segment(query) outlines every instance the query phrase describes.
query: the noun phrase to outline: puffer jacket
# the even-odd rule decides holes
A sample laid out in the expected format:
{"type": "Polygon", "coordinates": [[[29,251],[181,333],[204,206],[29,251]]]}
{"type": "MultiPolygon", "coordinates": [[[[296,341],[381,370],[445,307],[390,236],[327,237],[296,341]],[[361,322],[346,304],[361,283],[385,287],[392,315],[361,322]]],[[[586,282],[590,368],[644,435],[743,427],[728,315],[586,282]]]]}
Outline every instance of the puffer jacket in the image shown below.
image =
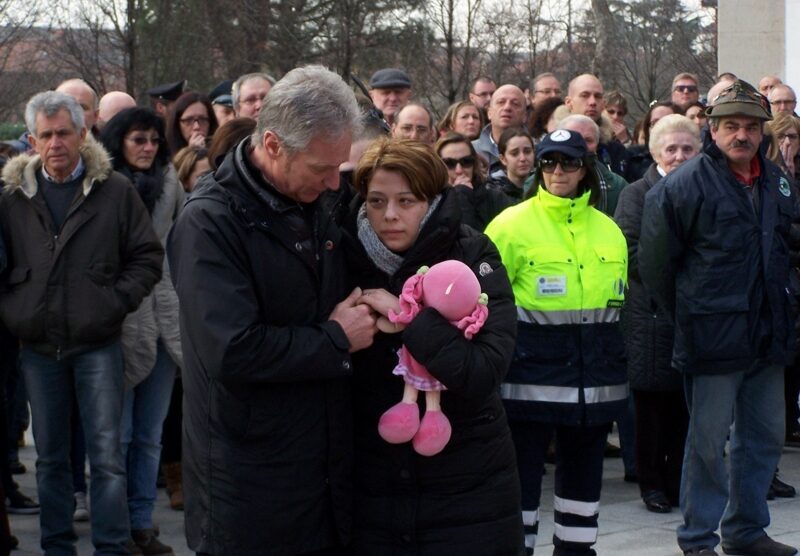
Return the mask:
{"type": "MultiPolygon", "coordinates": [[[[479,333],[470,341],[433,309],[424,309],[401,334],[378,333],[372,346],[353,355],[356,465],[354,548],[357,556],[433,556],[449,550],[464,556],[511,556],[523,554],[519,482],[510,432],[498,388],[508,368],[517,328],[512,290],[496,249],[486,236],[460,224],[461,220],[452,190],[446,190],[441,204],[431,216],[397,272],[390,276],[375,268],[355,234],[355,215],[361,199],[356,199],[344,235],[351,287],[383,288],[397,296],[406,280],[421,267],[454,258],[471,266],[489,299],[489,317],[479,333]],[[415,454],[410,444],[391,445],[378,436],[377,424],[382,413],[401,400],[405,381],[391,373],[398,360],[397,351],[402,345],[449,389],[441,393],[442,410],[452,422],[453,436],[442,452],[429,458],[415,454]]],[[[421,415],[424,411],[424,395],[420,395],[421,415]]]]}
{"type": "Polygon", "coordinates": [[[81,192],[72,202],[61,230],[56,229],[43,196],[39,193],[36,174],[43,165],[38,155],[19,155],[8,162],[2,173],[6,186],[0,201],[0,225],[9,255],[9,271],[0,295],[0,316],[13,334],[26,346],[42,354],[57,358],[80,354],[105,345],[119,338],[122,322],[126,314],[136,309],[160,278],[164,251],[154,231],[147,211],[132,184],[122,175],[113,171],[106,150],[88,135],[80,150],[86,169],[81,192]]]}
{"type": "Polygon", "coordinates": [[[457,185],[452,188],[452,194],[456,199],[461,212],[463,223],[480,232],[484,230],[491,220],[513,203],[512,199],[499,190],[488,187],[484,182],[475,187],[471,187],[464,185],[457,185]]]}

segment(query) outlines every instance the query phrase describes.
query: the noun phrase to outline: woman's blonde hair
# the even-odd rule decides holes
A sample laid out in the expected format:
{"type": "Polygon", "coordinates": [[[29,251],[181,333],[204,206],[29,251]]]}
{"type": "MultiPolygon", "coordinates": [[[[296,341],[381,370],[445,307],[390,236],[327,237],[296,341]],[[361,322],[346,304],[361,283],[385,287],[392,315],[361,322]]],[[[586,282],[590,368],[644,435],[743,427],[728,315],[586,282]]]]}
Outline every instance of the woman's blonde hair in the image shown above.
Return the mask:
{"type": "Polygon", "coordinates": [[[443,162],[429,145],[416,141],[404,139],[379,138],[372,143],[363,154],[355,170],[353,182],[356,190],[362,197],[366,197],[370,181],[378,169],[399,173],[408,181],[411,191],[418,199],[430,201],[448,186],[448,172],[443,162]]]}
{"type": "Polygon", "coordinates": [[[187,189],[187,182],[194,169],[197,162],[208,156],[208,152],[205,148],[189,145],[179,150],[173,159],[173,163],[175,167],[178,178],[185,189],[187,189]]]}
{"type": "Polygon", "coordinates": [[[787,112],[776,112],[771,121],[766,122],[765,129],[765,133],[771,136],[771,140],[767,152],[767,158],[780,167],[784,169],[785,165],[780,150],[780,142],[777,135],[784,135],[788,132],[793,131],[800,134],[800,119],[787,112]]]}

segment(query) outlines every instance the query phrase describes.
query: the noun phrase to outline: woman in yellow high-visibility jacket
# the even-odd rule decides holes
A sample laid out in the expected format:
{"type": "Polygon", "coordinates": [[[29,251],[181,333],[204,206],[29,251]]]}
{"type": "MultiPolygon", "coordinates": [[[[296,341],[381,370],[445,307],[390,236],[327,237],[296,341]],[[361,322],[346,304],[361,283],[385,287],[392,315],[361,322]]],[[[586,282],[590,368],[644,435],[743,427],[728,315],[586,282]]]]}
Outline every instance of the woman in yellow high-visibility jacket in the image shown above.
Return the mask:
{"type": "Polygon", "coordinates": [[[604,449],[611,423],[622,415],[627,405],[628,390],[623,339],[619,327],[619,312],[623,303],[627,271],[627,242],[614,221],[592,206],[601,194],[592,156],[580,134],[566,130],[558,130],[546,136],[539,145],[532,197],[500,214],[485,231],[498,247],[512,284],[518,315],[518,334],[515,355],[501,392],[511,423],[522,486],[522,505],[528,551],[532,555],[538,529],[538,512],[545,451],[554,435],[556,440],[554,556],[594,554],[604,449]]]}

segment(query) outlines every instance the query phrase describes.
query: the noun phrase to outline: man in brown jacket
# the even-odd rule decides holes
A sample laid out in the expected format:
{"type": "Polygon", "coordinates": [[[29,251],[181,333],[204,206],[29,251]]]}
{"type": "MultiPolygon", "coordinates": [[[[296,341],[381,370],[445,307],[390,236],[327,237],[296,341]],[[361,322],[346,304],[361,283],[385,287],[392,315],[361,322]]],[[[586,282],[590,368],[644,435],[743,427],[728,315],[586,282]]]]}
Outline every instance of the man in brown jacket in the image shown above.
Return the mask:
{"type": "Polygon", "coordinates": [[[53,91],[36,94],[26,105],[26,122],[36,154],[16,156],[2,170],[6,188],[0,200],[0,231],[8,251],[8,271],[0,291],[0,317],[22,344],[20,360],[30,400],[37,452],[37,482],[40,499],[41,548],[48,554],[74,554],[75,534],[72,527],[73,497],[69,457],[69,439],[73,397],[77,399],[86,439],[91,471],[92,537],[97,554],[129,554],[126,544],[129,538],[125,473],[121,458],[119,435],[123,397],[123,369],[119,337],[124,316],[136,308],[160,277],[164,251],[154,232],[146,208],[128,179],[112,171],[107,152],[86,133],[83,111],[75,98],[53,91]]]}

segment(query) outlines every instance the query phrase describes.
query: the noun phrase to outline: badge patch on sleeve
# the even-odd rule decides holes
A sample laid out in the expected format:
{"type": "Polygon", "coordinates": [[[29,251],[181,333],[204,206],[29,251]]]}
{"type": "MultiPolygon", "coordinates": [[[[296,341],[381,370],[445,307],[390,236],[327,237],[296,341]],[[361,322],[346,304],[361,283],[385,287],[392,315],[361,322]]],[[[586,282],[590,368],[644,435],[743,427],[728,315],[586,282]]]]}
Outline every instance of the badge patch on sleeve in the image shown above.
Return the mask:
{"type": "Polygon", "coordinates": [[[791,191],[789,183],[787,179],[782,176],[779,181],[779,192],[786,197],[791,197],[791,191]]]}
{"type": "Polygon", "coordinates": [[[538,295],[539,297],[562,296],[567,294],[567,283],[566,276],[562,275],[560,276],[542,276],[538,278],[537,287],[538,295]]]}

